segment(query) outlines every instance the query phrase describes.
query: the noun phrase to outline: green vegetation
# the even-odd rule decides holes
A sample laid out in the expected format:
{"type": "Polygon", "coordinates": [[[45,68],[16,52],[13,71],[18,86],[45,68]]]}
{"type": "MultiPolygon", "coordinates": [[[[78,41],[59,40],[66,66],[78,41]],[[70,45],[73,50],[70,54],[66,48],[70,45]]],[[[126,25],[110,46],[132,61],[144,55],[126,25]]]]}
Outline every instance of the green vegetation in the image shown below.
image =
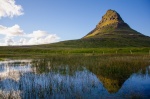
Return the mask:
{"type": "MultiPolygon", "coordinates": [[[[135,56],[139,54],[148,55],[150,55],[150,48],[148,47],[137,48],[135,47],[119,48],[72,48],[56,47],[50,47],[46,45],[43,45],[41,46],[22,47],[11,47],[13,46],[7,47],[0,47],[0,57],[3,58],[16,58],[14,57],[19,58],[29,58],[27,57],[33,58],[47,56],[45,57],[54,56],[60,57],[61,56],[67,55],[70,56],[68,55],[89,56],[87,55],[93,56],[110,55],[115,55],[119,56],[124,55],[131,55],[135,56]]],[[[2,59],[0,59],[0,60],[4,60],[2,59]]]]}
{"type": "Polygon", "coordinates": [[[1,58],[0,57],[0,61],[3,61],[5,59],[1,58]]]}
{"type": "Polygon", "coordinates": [[[125,36],[118,35],[116,34],[117,35],[113,34],[106,34],[102,36],[100,37],[102,38],[90,38],[75,40],[66,41],[55,43],[50,45],[46,44],[48,45],[43,45],[43,47],[61,47],[68,48],[66,47],[73,48],[116,48],[120,47],[118,48],[123,47],[150,47],[150,38],[139,37],[125,36]]]}
{"type": "Polygon", "coordinates": [[[118,54],[116,55],[125,54],[134,54],[132,55],[139,54],[144,54],[149,55],[150,53],[150,48],[148,47],[143,47],[139,48],[135,47],[117,48],[76,48],[62,47],[64,46],[58,47],[51,47],[48,45],[43,45],[39,46],[35,46],[21,47],[15,47],[11,46],[7,47],[0,47],[0,57],[4,58],[7,57],[26,57],[33,56],[31,57],[43,56],[60,55],[78,54],[85,55],[97,55],[114,54],[118,54]]]}

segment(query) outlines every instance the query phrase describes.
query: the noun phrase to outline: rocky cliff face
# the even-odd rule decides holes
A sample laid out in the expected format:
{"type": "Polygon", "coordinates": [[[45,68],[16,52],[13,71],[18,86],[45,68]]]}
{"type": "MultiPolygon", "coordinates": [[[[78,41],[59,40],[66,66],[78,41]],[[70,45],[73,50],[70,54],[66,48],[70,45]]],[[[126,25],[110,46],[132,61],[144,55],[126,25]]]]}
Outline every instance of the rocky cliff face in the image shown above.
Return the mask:
{"type": "Polygon", "coordinates": [[[114,28],[116,28],[120,25],[123,24],[127,25],[122,19],[118,13],[116,11],[112,10],[108,10],[104,16],[103,16],[101,21],[100,21],[96,27],[98,29],[105,28],[103,27],[110,26],[114,26],[114,28]]]}

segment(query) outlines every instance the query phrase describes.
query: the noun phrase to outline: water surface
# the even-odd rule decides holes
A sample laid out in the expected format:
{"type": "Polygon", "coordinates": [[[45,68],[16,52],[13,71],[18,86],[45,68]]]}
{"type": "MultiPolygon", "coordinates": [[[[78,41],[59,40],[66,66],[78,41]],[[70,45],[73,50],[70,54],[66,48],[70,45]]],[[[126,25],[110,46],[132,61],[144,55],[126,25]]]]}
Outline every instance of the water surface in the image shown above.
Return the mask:
{"type": "Polygon", "coordinates": [[[116,67],[113,67],[113,69],[109,69],[107,65],[105,66],[106,71],[102,68],[104,67],[91,66],[87,66],[87,64],[86,63],[81,65],[77,64],[64,63],[59,60],[59,62],[53,59],[38,59],[34,60],[32,59],[28,59],[24,60],[22,59],[20,60],[9,60],[1,61],[0,64],[0,98],[7,98],[12,97],[10,98],[31,99],[41,99],[46,98],[44,99],[55,98],[63,99],[70,98],[83,98],[85,99],[104,98],[149,98],[150,96],[150,69],[149,65],[145,66],[144,68],[140,68],[133,70],[133,71],[129,68],[128,72],[119,72],[123,68],[119,67],[119,71],[116,71],[116,67]],[[106,72],[109,71],[109,74],[106,72]],[[113,74],[110,73],[112,72],[113,74]]]}

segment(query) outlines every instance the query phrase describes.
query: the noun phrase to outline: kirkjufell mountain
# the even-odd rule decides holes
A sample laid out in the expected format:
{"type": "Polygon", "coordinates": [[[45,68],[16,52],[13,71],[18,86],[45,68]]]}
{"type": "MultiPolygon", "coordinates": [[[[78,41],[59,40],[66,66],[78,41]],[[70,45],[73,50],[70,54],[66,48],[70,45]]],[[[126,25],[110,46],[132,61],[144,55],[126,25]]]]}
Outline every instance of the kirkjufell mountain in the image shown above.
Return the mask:
{"type": "MultiPolygon", "coordinates": [[[[121,17],[115,10],[108,10],[104,16],[103,15],[101,21],[97,24],[95,28],[85,36],[80,39],[74,40],[59,42],[51,45],[62,47],[88,47],[92,48],[101,47],[150,47],[150,37],[138,32],[130,27],[121,17]]],[[[137,22],[137,24],[140,24],[138,21],[137,22]]],[[[132,19],[134,19],[133,17],[132,19]]]]}
{"type": "Polygon", "coordinates": [[[111,36],[117,35],[128,36],[134,37],[143,36],[145,36],[140,33],[139,33],[132,29],[130,27],[127,23],[125,23],[121,17],[116,11],[112,10],[108,10],[104,16],[103,16],[101,21],[97,24],[96,28],[86,35],[84,38],[96,37],[100,37],[105,35],[110,37],[111,36]]]}

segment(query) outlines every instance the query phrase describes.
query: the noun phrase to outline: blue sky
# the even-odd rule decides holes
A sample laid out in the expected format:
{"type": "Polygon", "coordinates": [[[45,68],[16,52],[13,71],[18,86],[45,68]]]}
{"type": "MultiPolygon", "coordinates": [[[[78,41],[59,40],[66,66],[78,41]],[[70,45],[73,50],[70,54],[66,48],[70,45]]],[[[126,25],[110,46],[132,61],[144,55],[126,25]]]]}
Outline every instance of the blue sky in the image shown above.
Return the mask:
{"type": "MultiPolygon", "coordinates": [[[[95,0],[11,0],[10,1],[14,1],[14,5],[19,6],[20,6],[19,13],[15,13],[14,11],[12,15],[7,14],[3,15],[1,8],[2,3],[5,3],[2,1],[9,1],[9,0],[0,0],[0,13],[0,25],[8,29],[14,26],[15,27],[11,30],[20,30],[20,32],[12,36],[8,35],[6,35],[0,31],[0,43],[2,46],[4,42],[5,44],[3,45],[8,45],[9,41],[12,45],[19,44],[20,42],[25,44],[35,42],[32,44],[42,44],[38,42],[46,41],[45,42],[43,43],[49,43],[57,41],[76,39],[82,38],[84,36],[93,29],[94,29],[97,24],[101,19],[101,18],[106,12],[109,9],[115,10],[120,14],[124,21],[130,25],[130,27],[148,36],[150,36],[150,10],[149,12],[150,6],[150,0],[95,0]],[[37,35],[41,35],[39,36],[37,38],[37,35]],[[47,41],[48,39],[50,41],[48,42],[47,41]]],[[[3,11],[9,9],[9,7],[7,8],[3,8],[3,11]]],[[[11,8],[10,11],[11,13],[11,8]]],[[[7,32],[9,31],[4,31],[7,32]]]]}

